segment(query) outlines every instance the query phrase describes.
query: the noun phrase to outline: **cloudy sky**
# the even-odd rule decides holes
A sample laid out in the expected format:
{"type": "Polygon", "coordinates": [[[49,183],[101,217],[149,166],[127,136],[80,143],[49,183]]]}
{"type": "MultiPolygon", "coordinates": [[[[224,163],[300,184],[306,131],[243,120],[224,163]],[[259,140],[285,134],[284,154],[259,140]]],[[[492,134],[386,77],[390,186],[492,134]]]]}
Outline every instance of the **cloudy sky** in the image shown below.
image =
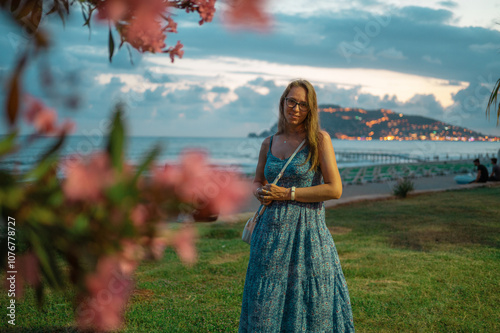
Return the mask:
{"type": "MultiPolygon", "coordinates": [[[[114,104],[120,101],[125,102],[129,128],[133,135],[217,137],[239,137],[268,128],[277,121],[277,106],[280,95],[289,80],[300,77],[310,80],[317,89],[319,103],[371,109],[388,108],[400,113],[422,115],[489,134],[500,135],[495,118],[486,119],[485,108],[490,92],[500,73],[500,3],[496,0],[420,1],[418,6],[413,5],[414,1],[343,0],[297,1],[274,1],[267,4],[273,20],[268,32],[229,30],[222,24],[223,5],[218,5],[215,21],[199,27],[197,14],[176,13],[179,34],[169,34],[166,41],[172,47],[179,39],[184,45],[184,58],[171,63],[169,56],[145,54],[131,50],[132,66],[128,49],[124,46],[109,65],[107,46],[108,28],[94,23],[91,32],[83,25],[82,15],[75,9],[63,28],[58,18],[43,21],[42,26],[52,32],[53,46],[51,52],[34,63],[25,75],[25,89],[59,111],[61,117],[71,116],[77,124],[76,134],[87,134],[102,128],[102,120],[108,118],[114,104]],[[80,108],[75,111],[66,109],[62,101],[76,93],[80,96],[80,108]],[[41,80],[41,68],[50,68],[55,83],[48,88],[41,80]]],[[[5,17],[0,17],[0,80],[5,81],[19,52],[27,41],[27,36],[7,21],[5,17]]],[[[7,131],[5,118],[0,123],[0,134],[7,131]]],[[[2,88],[0,101],[3,105],[6,96],[2,88]]]]}

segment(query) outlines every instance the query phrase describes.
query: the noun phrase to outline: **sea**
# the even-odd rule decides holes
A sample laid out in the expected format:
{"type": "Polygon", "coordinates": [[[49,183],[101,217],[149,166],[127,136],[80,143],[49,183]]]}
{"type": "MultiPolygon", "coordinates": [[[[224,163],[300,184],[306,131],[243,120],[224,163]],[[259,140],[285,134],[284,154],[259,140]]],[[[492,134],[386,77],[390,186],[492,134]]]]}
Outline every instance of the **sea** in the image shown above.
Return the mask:
{"type": "MultiPolygon", "coordinates": [[[[423,161],[470,160],[477,157],[482,158],[484,164],[489,164],[489,158],[500,155],[500,142],[462,141],[362,141],[333,139],[332,142],[339,168],[389,163],[403,163],[423,161]]],[[[263,138],[248,138],[244,137],[232,138],[200,137],[145,137],[128,137],[126,141],[126,158],[130,163],[136,165],[158,143],[161,147],[161,153],[157,159],[158,166],[168,163],[177,163],[182,152],[186,150],[201,150],[206,152],[209,163],[223,167],[233,168],[246,175],[254,174],[261,145],[263,138]]],[[[16,170],[22,172],[26,171],[33,167],[46,150],[56,142],[57,138],[45,137],[38,137],[34,140],[30,140],[28,136],[21,136],[20,141],[20,149],[16,152],[0,157],[0,169],[16,170]]],[[[102,136],[69,136],[59,151],[62,156],[74,156],[83,157],[106,147],[107,139],[102,136]]]]}

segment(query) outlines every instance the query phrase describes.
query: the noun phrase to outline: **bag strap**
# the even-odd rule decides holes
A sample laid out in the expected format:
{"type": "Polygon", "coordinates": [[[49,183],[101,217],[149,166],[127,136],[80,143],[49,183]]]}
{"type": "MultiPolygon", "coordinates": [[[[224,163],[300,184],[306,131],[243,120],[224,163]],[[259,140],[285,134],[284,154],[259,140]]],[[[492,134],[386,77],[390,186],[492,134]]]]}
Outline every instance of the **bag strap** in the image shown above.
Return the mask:
{"type": "MultiPolygon", "coordinates": [[[[284,173],[287,167],[298,152],[305,143],[306,141],[306,139],[304,139],[289,158],[287,162],[283,167],[280,172],[275,179],[272,184],[276,185],[276,184],[282,176],[284,173]]],[[[258,211],[257,210],[256,216],[258,215],[262,215],[266,207],[265,205],[261,204],[258,211]]]]}

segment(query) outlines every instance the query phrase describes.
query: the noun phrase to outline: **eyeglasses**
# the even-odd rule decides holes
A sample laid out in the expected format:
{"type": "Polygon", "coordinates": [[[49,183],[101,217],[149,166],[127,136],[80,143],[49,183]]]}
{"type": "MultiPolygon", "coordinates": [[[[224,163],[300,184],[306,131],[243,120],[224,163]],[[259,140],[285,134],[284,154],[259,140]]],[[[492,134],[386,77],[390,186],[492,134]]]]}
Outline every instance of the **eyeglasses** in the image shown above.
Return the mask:
{"type": "Polygon", "coordinates": [[[294,109],[296,105],[299,105],[299,110],[304,112],[309,110],[309,107],[307,103],[303,102],[298,103],[295,99],[286,97],[288,98],[285,98],[287,107],[294,109]]]}

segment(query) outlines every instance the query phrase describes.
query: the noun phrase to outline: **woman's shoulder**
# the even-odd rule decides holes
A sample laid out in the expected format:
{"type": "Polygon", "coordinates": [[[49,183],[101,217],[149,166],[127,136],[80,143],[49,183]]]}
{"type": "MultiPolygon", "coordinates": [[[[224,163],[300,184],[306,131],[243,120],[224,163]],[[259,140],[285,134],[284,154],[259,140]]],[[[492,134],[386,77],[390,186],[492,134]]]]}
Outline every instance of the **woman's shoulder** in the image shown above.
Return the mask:
{"type": "Polygon", "coordinates": [[[272,136],[269,136],[265,138],[262,143],[261,148],[264,149],[269,149],[270,144],[272,136]]]}
{"type": "Polygon", "coordinates": [[[319,130],[319,136],[320,140],[327,139],[325,140],[330,140],[331,142],[331,137],[329,133],[327,131],[323,130],[319,130]]]}
{"type": "Polygon", "coordinates": [[[265,145],[269,145],[273,136],[274,135],[272,135],[267,137],[263,140],[262,144],[265,145]]]}
{"type": "Polygon", "coordinates": [[[319,132],[319,136],[318,149],[321,155],[323,152],[327,152],[333,149],[332,140],[331,136],[328,132],[324,130],[320,130],[319,132]]]}

